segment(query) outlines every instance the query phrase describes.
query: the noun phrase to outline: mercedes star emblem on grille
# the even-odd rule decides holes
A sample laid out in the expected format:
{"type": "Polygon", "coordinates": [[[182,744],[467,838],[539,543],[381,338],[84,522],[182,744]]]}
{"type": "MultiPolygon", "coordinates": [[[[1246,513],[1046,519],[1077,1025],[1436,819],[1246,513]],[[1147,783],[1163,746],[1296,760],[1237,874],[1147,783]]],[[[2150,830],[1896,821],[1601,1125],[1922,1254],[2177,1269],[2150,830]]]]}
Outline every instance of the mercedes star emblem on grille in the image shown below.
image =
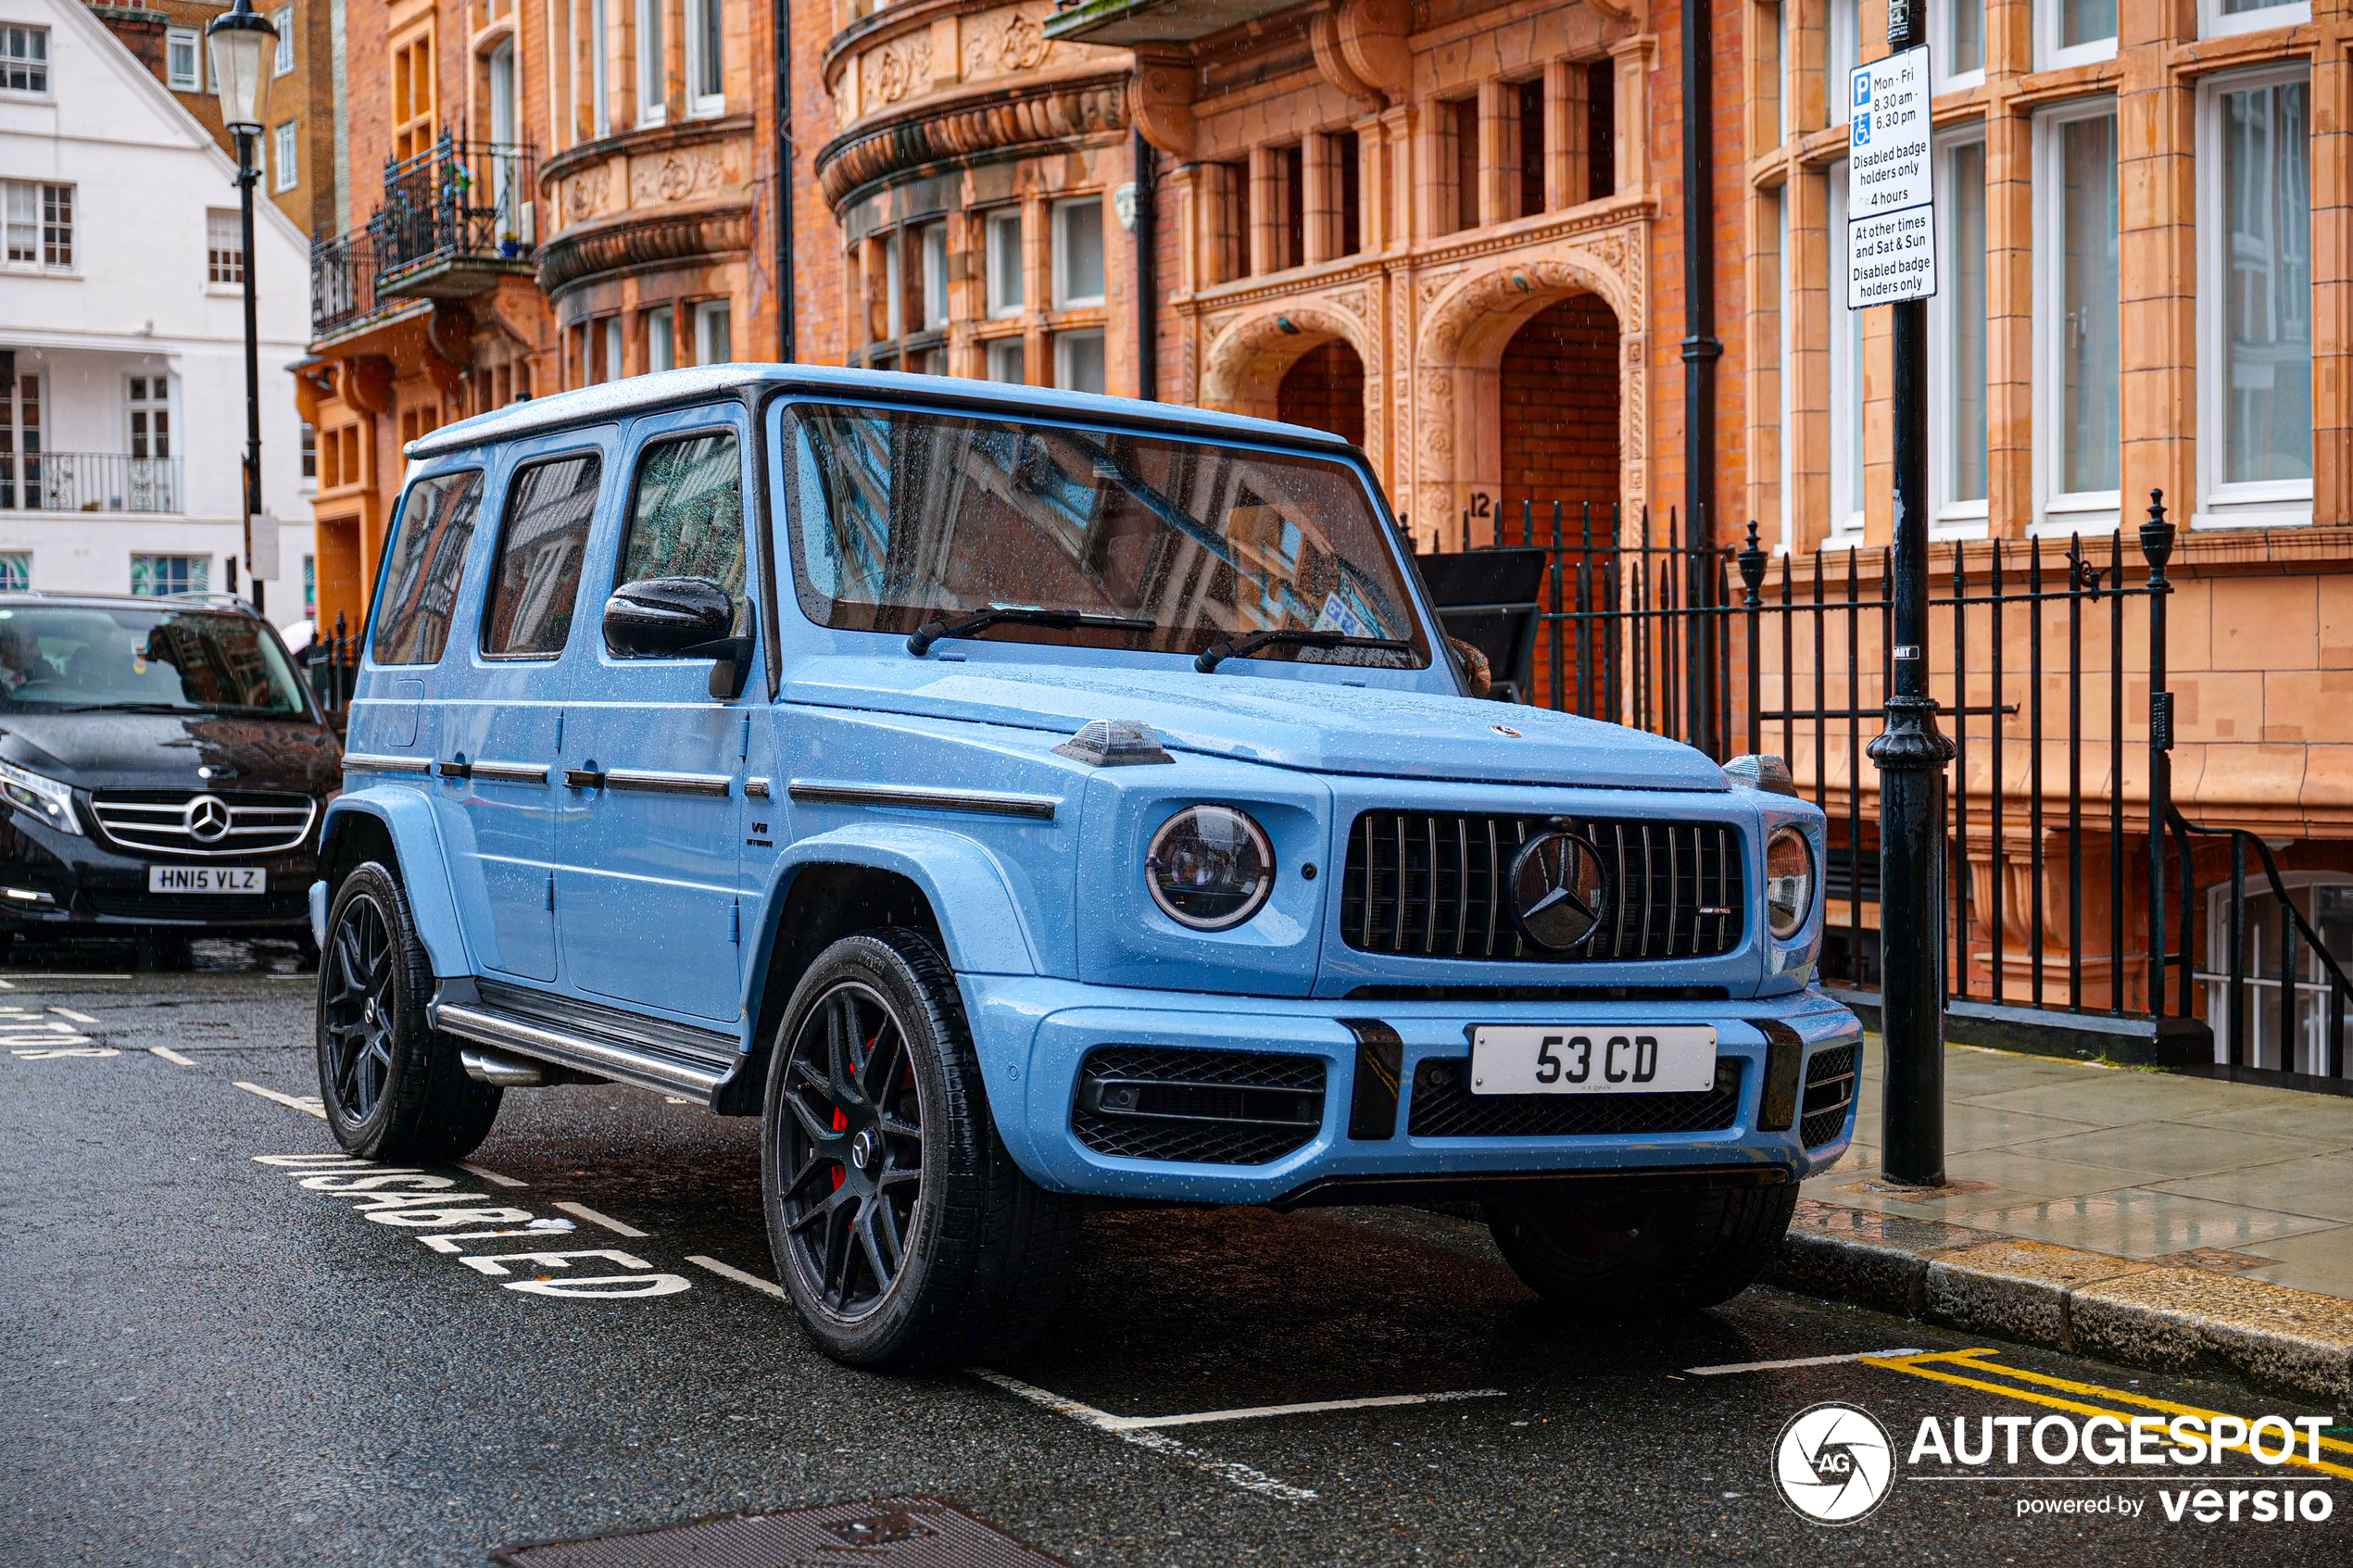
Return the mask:
{"type": "Polygon", "coordinates": [[[1603,924],[1609,904],[1608,880],[1601,853],[1587,838],[1562,829],[1551,829],[1529,839],[1512,859],[1508,874],[1513,921],[1523,936],[1537,947],[1553,952],[1567,952],[1587,940],[1603,924]]]}
{"type": "Polygon", "coordinates": [[[232,827],[232,812],[228,804],[212,795],[199,795],[190,800],[184,809],[184,829],[190,837],[204,843],[214,843],[226,836],[232,827]]]}

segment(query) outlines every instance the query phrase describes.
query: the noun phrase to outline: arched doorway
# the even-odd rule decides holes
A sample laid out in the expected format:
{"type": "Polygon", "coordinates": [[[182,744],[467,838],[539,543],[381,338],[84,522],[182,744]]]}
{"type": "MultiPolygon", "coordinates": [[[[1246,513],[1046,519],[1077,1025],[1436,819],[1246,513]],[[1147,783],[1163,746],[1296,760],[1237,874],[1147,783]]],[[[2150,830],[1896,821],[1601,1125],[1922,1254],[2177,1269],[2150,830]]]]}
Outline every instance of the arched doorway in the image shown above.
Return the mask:
{"type": "Polygon", "coordinates": [[[1590,502],[1595,538],[1612,537],[1612,508],[1620,498],[1621,465],[1620,438],[1619,326],[1616,314],[1600,295],[1585,292],[1561,299],[1526,320],[1505,345],[1500,364],[1503,522],[1511,543],[1519,538],[1525,504],[1534,508],[1538,543],[1549,540],[1554,501],[1562,502],[1563,536],[1572,544],[1580,538],[1585,505],[1590,502]]]}
{"type": "Polygon", "coordinates": [[[1285,373],[1277,390],[1277,416],[1280,420],[1335,433],[1360,447],[1365,443],[1365,373],[1361,358],[1350,345],[1335,337],[1302,354],[1285,373]]]}

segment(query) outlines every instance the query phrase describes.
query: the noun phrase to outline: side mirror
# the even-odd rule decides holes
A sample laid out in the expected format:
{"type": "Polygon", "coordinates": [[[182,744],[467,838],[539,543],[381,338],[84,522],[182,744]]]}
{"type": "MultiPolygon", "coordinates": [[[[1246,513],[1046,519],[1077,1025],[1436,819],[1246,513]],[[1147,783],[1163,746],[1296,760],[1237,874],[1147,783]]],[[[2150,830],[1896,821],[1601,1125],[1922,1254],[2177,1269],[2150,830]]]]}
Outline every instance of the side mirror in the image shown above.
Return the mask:
{"type": "Polygon", "coordinates": [[[733,622],[735,607],[731,596],[717,583],[703,578],[657,578],[623,583],[610,596],[603,615],[603,633],[608,650],[617,657],[681,657],[702,645],[727,638],[733,622]]]}

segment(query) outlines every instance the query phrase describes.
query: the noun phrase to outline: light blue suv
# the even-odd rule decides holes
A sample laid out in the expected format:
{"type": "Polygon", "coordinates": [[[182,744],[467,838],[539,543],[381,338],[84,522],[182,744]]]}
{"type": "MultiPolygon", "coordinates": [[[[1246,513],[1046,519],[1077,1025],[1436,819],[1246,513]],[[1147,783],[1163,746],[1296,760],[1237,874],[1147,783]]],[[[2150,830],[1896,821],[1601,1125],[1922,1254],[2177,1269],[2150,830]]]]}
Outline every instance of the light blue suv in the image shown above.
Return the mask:
{"type": "Polygon", "coordinates": [[[1824,822],[1771,758],[1719,766],[1685,746],[1566,714],[1473,699],[1362,454],[1330,435],[1239,417],[987,383],[799,367],[721,366],[641,377],[463,420],[419,441],[381,570],[311,914],[322,947],[317,1048],[328,1121],[344,1148],[373,1158],[456,1159],[481,1142],[508,1087],[613,1080],[762,1119],[765,1207],[779,1275],[814,1341],[846,1361],[903,1368],[1001,1355],[1039,1327],[1087,1197],[1137,1203],[1482,1201],[1502,1251],[1533,1288],[1567,1310],[1606,1314],[1704,1307],[1744,1287],[1786,1228],[1799,1179],[1837,1159],[1849,1136],[1861,1031],[1815,984],[1824,822]]]}

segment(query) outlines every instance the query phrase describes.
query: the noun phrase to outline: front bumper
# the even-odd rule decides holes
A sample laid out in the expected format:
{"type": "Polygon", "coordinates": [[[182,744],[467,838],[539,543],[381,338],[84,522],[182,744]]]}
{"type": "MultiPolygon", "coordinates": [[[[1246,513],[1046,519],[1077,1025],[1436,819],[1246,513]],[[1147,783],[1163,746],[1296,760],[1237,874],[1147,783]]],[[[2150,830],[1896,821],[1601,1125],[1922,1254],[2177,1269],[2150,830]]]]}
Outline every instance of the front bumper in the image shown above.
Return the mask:
{"type": "Polygon", "coordinates": [[[1803,1045],[1798,1084],[1821,1052],[1861,1042],[1860,1022],[1816,988],[1765,1000],[1642,1002],[1392,1002],[1225,997],[1092,985],[1040,977],[962,975],[967,1010],[1000,1134],[1024,1172],[1051,1190],[1130,1199],[1261,1204],[1419,1195],[1450,1187],[1469,1196],[1513,1180],[1609,1174],[1770,1182],[1798,1180],[1836,1161],[1853,1135],[1852,1098],[1836,1135],[1809,1148],[1800,1141],[1801,1119],[1780,1132],[1759,1127],[1773,1034],[1803,1045]],[[1737,1107],[1729,1125],[1698,1132],[1520,1136],[1416,1136],[1409,1126],[1417,1077],[1428,1064],[1466,1060],[1472,1025],[1556,1022],[1572,1019],[1582,1024],[1712,1023],[1718,1032],[1718,1062],[1739,1067],[1737,1107]],[[1087,1147],[1073,1129],[1082,1061],[1105,1044],[1198,1050],[1264,1052],[1321,1059],[1324,1086],[1321,1123],[1301,1147],[1264,1165],[1207,1164],[1115,1157],[1087,1147]],[[1367,1022],[1385,1025],[1402,1044],[1402,1075],[1389,1136],[1351,1135],[1361,1039],[1367,1022]]]}
{"type": "Polygon", "coordinates": [[[148,892],[148,866],[224,863],[164,855],[143,856],[123,852],[98,837],[62,834],[12,810],[0,821],[0,932],[68,934],[163,928],[220,931],[293,932],[307,927],[307,887],[317,876],[317,857],[310,844],[291,851],[233,859],[238,866],[259,866],[266,873],[267,891],[258,895],[171,895],[148,892]]]}

